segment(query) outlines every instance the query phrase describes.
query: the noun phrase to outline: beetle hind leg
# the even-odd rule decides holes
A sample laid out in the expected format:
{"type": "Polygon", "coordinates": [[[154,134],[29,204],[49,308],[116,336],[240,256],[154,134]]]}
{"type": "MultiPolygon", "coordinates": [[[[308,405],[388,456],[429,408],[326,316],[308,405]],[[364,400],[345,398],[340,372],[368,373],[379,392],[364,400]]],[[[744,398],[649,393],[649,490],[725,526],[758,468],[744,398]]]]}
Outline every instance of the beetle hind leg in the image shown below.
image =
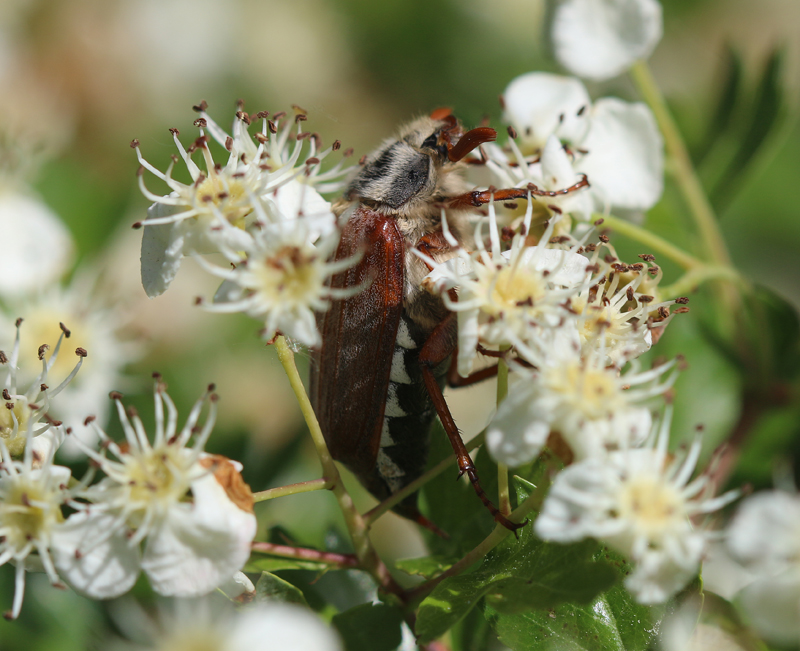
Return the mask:
{"type": "Polygon", "coordinates": [[[435,328],[423,346],[419,358],[424,382],[455,453],[459,468],[459,477],[466,474],[479,498],[492,515],[495,521],[511,531],[515,532],[526,524],[527,520],[522,523],[514,523],[494,505],[481,486],[478,474],[446,402],[441,388],[432,370],[445,361],[455,348],[455,315],[451,314],[435,328]]]}

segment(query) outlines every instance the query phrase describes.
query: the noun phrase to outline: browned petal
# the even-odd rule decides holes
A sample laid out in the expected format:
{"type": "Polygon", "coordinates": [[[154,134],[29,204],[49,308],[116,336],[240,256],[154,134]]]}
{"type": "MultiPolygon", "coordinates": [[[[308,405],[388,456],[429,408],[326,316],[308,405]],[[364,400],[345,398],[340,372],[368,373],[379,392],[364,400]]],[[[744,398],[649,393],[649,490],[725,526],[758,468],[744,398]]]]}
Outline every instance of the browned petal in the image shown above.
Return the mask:
{"type": "Polygon", "coordinates": [[[210,454],[200,459],[200,463],[204,468],[211,469],[216,479],[226,492],[229,499],[242,510],[250,513],[254,513],[254,501],[252,492],[248,484],[244,482],[241,475],[232,462],[224,456],[210,454]]]}

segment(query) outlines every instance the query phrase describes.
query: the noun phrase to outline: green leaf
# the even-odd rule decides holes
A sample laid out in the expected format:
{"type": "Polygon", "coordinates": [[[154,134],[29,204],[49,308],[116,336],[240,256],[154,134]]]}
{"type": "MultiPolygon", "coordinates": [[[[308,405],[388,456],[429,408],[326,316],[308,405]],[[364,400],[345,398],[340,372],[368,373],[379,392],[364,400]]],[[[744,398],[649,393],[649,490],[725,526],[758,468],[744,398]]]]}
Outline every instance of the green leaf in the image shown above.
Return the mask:
{"type": "MultiPolygon", "coordinates": [[[[738,84],[734,116],[721,132],[715,147],[716,181],[709,189],[709,198],[716,209],[721,213],[736,195],[736,191],[743,186],[742,179],[757,158],[759,151],[783,123],[786,112],[785,94],[782,81],[785,55],[785,48],[775,48],[763,68],[755,88],[744,87],[738,84]]],[[[722,101],[727,98],[723,94],[722,101]]]]}
{"type": "Polygon", "coordinates": [[[275,575],[268,572],[262,572],[261,576],[256,585],[256,601],[278,601],[306,606],[308,605],[304,596],[300,589],[287,581],[275,575]]]}
{"type": "MultiPolygon", "coordinates": [[[[418,614],[416,632],[423,642],[433,640],[443,634],[468,614],[485,595],[495,611],[514,612],[535,608],[549,608],[566,601],[587,602],[609,587],[616,578],[616,573],[603,559],[593,558],[599,550],[599,544],[590,540],[568,545],[546,543],[537,539],[530,524],[519,531],[519,540],[510,535],[488,554],[479,568],[471,573],[445,578],[421,604],[418,614]]],[[[524,500],[535,487],[524,479],[514,477],[518,501],[524,500]]]]}
{"type": "Polygon", "coordinates": [[[717,78],[723,78],[722,86],[712,118],[709,122],[702,144],[695,147],[693,153],[693,157],[698,163],[702,162],[714,143],[725,131],[729,126],[734,116],[737,99],[740,95],[743,77],[743,61],[739,53],[730,46],[726,46],[724,51],[722,68],[717,78]]]}
{"type": "Polygon", "coordinates": [[[394,651],[402,641],[401,625],[403,620],[402,613],[397,609],[384,604],[375,604],[367,603],[355,607],[333,617],[332,624],[339,632],[345,644],[346,651],[394,651]]]}
{"type": "Polygon", "coordinates": [[[322,573],[327,571],[331,568],[327,564],[308,560],[301,560],[285,558],[265,556],[254,556],[249,559],[243,570],[245,572],[262,572],[260,571],[274,572],[282,570],[308,570],[322,573]]]}
{"type": "Polygon", "coordinates": [[[748,302],[750,321],[750,338],[753,343],[753,349],[759,351],[761,358],[760,378],[750,378],[761,385],[779,380],[788,381],[795,380],[800,374],[800,322],[796,309],[783,298],[768,288],[759,285],[748,302]]]}
{"type": "Polygon", "coordinates": [[[497,637],[489,623],[483,615],[480,609],[475,609],[451,630],[450,637],[453,651],[483,651],[497,647],[496,641],[497,637]]]}
{"type": "MultiPolygon", "coordinates": [[[[523,651],[644,651],[652,648],[657,642],[662,620],[673,612],[678,601],[698,593],[701,584],[697,580],[674,600],[665,605],[647,606],[637,603],[620,582],[587,604],[564,603],[548,609],[517,613],[505,613],[494,608],[487,598],[483,613],[495,629],[501,642],[513,649],[523,651]]],[[[603,548],[594,557],[609,562],[620,579],[631,572],[631,567],[625,560],[613,551],[603,548]]]]}
{"type": "Polygon", "coordinates": [[[450,567],[452,564],[436,557],[430,556],[425,557],[402,559],[395,561],[395,567],[400,570],[410,575],[418,576],[422,576],[426,578],[431,578],[440,574],[450,567]]]}

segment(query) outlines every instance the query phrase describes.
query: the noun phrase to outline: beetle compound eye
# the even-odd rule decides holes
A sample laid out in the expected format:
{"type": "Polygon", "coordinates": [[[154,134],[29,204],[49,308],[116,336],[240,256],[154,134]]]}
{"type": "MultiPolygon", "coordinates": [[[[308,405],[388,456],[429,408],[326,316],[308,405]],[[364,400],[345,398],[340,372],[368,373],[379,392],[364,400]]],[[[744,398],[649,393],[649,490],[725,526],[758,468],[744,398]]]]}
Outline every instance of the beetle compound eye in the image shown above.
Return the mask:
{"type": "Polygon", "coordinates": [[[421,146],[423,148],[432,148],[430,149],[436,148],[438,137],[438,132],[435,132],[428,137],[424,140],[421,146]]]}
{"type": "Polygon", "coordinates": [[[440,142],[441,138],[441,130],[437,130],[423,141],[421,148],[425,149],[425,148],[433,150],[437,153],[442,161],[448,160],[448,149],[446,143],[440,142]]]}

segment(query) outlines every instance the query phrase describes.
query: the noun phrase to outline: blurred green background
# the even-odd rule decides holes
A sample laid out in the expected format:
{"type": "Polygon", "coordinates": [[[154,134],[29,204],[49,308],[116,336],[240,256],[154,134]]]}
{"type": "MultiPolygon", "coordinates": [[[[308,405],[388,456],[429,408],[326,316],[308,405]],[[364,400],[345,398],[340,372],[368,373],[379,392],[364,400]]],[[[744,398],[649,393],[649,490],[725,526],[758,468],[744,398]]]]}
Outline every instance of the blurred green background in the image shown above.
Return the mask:
{"type": "MultiPolygon", "coordinates": [[[[67,224],[77,242],[78,266],[93,262],[116,282],[119,299],[132,316],[129,335],[146,344],[146,354],[128,371],[130,399],[151,423],[150,372],[161,370],[183,415],[208,382],[216,381],[221,398],[219,424],[208,448],[244,461],[246,478],[255,490],[315,477],[319,472],[292,398],[272,352],[257,339],[258,324],[245,318],[208,315],[191,307],[193,296],[213,293],[215,284],[187,260],[174,287],[164,296],[148,301],[138,283],[138,249],[141,233],[129,229],[148,207],[135,182],[138,165],[128,143],[136,137],[147,160],[164,170],[175,150],[168,127],[179,127],[187,144],[194,137],[192,105],[205,98],[214,119],[228,128],[239,97],[248,111],[281,111],[296,103],[309,111],[309,128],[319,132],[326,144],[337,138],[361,157],[403,122],[439,106],[450,106],[470,126],[487,116],[501,127],[498,97],[514,76],[533,70],[559,71],[549,55],[545,26],[549,9],[543,0],[295,0],[3,0],[0,4],[0,138],[23,142],[36,156],[16,180],[30,184],[67,224]]],[[[735,264],[749,279],[774,291],[796,309],[800,304],[800,128],[793,116],[800,76],[800,4],[795,0],[665,0],[665,35],[650,64],[677,117],[715,204],[735,264]]],[[[745,389],[757,379],[709,333],[701,293],[692,299],[693,312],[671,324],[657,352],[661,355],[686,354],[690,366],[676,386],[676,438],[691,437],[695,424],[704,423],[712,445],[725,439],[739,421],[745,389]]],[[[69,593],[53,591],[41,576],[31,578],[21,620],[0,623],[0,648],[58,651],[108,647],[100,640],[120,626],[108,612],[69,593]]],[[[778,459],[791,459],[800,437],[795,376],[789,371],[780,383],[789,393],[757,412],[752,452],[736,478],[766,486],[778,459]]],[[[330,495],[309,494],[260,505],[265,526],[279,522],[297,544],[338,546],[338,515],[330,495]]],[[[690,220],[675,189],[668,184],[664,197],[646,222],[662,235],[693,250],[690,220]]],[[[376,528],[377,543],[388,557],[423,553],[421,538],[414,528],[390,514],[376,528]]],[[[777,301],[784,314],[773,348],[778,358],[795,345],[793,311],[777,301]]],[[[611,94],[632,100],[637,98],[627,78],[588,86],[594,97],[611,94]]],[[[491,407],[491,386],[461,396],[462,405],[489,395],[482,413],[460,412],[480,425],[491,407]]],[[[0,567],[0,609],[10,607],[14,568],[0,567]]],[[[641,247],[620,241],[619,250],[632,258],[641,247]]],[[[371,499],[351,481],[356,497],[366,508],[371,499]]],[[[153,192],[166,192],[152,176],[147,182],[153,192]]],[[[666,265],[668,283],[676,271],[666,265]]]]}

